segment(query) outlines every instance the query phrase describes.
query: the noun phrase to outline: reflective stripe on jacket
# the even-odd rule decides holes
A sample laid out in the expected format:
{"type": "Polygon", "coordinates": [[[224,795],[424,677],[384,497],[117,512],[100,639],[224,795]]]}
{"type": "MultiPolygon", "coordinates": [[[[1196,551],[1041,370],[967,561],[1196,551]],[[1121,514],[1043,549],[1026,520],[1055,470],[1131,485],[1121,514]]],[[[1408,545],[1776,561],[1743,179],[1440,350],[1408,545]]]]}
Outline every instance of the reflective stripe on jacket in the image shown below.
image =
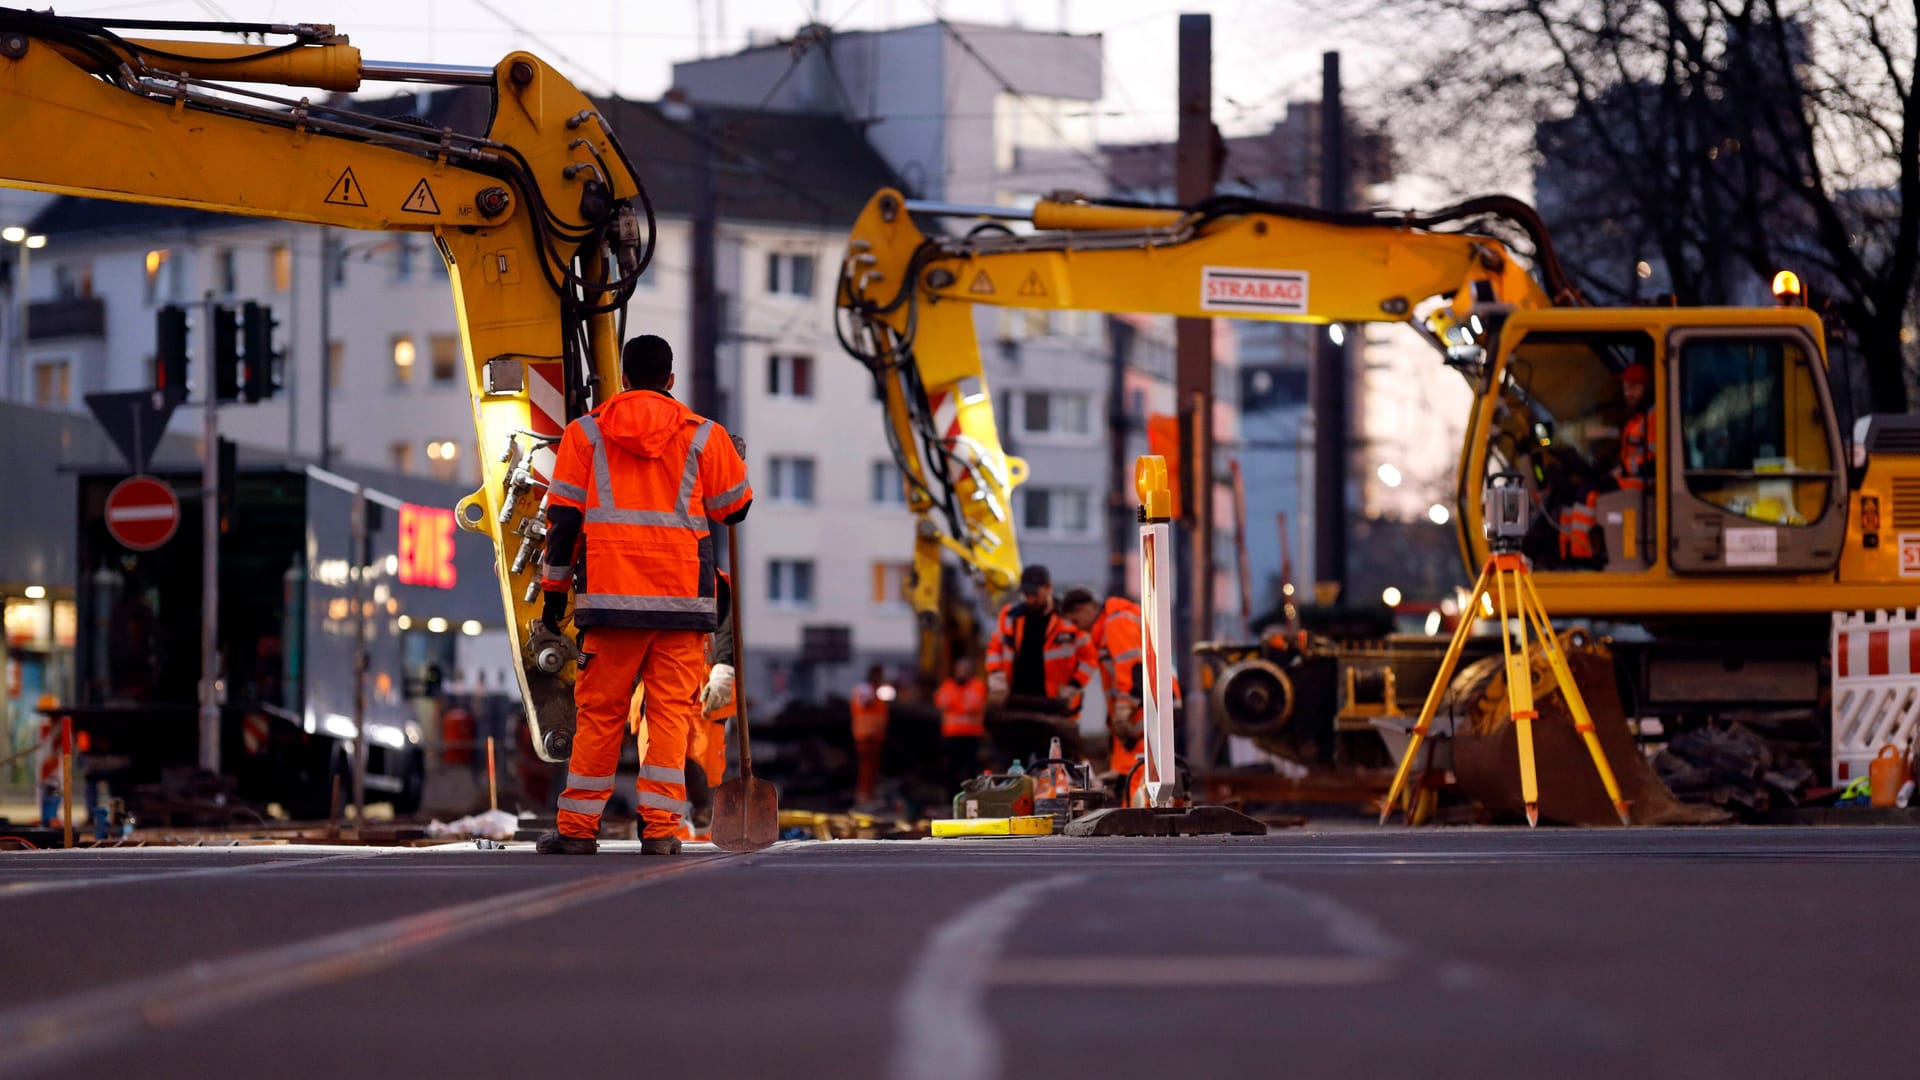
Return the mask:
{"type": "Polygon", "coordinates": [[[583,511],[583,552],[550,550],[542,581],[548,589],[564,589],[567,566],[585,566],[576,579],[575,624],[712,632],[718,623],[713,542],[708,523],[741,516],[753,497],[745,466],[725,429],[662,392],[629,390],[568,425],[559,448],[548,497],[550,507],[571,507],[583,511]]]}
{"type": "MultiPolygon", "coordinates": [[[[1056,699],[1071,692],[1070,708],[1078,708],[1079,692],[1092,681],[1099,669],[1091,637],[1064,619],[1056,609],[1048,617],[1043,657],[1047,697],[1056,699]]],[[[1002,672],[1011,682],[1015,662],[1023,639],[1027,610],[1023,601],[1004,606],[1000,614],[997,628],[989,644],[986,667],[988,673],[1002,672]]]]}
{"type": "Polygon", "coordinates": [[[948,678],[935,693],[934,703],[941,713],[941,733],[943,737],[983,736],[984,732],[984,716],[986,705],[986,687],[980,679],[973,678],[962,684],[948,678]]]}

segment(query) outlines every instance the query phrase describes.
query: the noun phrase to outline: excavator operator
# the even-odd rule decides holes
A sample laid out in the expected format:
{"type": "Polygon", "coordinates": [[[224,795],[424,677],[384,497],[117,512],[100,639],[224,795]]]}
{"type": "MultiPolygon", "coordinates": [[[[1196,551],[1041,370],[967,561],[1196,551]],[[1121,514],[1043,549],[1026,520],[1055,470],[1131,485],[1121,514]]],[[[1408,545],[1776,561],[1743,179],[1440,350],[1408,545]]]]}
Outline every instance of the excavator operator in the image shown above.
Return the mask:
{"type": "Polygon", "coordinates": [[[581,646],[588,655],[574,686],[578,718],[565,789],[558,801],[558,831],[541,836],[535,847],[542,854],[593,854],[603,810],[614,786],[618,756],[636,683],[647,687],[649,737],[637,784],[643,854],[678,854],[680,819],[690,811],[685,770],[689,726],[698,721],[698,703],[707,680],[707,639],[718,627],[716,566],[709,520],[735,523],[745,517],[753,498],[744,463],[726,430],[672,398],[672,350],[663,339],[649,334],[627,342],[621,357],[623,392],[566,426],[549,491],[549,531],[542,574],[545,631],[558,632],[570,586],[575,588],[574,622],[586,632],[581,646]]]}

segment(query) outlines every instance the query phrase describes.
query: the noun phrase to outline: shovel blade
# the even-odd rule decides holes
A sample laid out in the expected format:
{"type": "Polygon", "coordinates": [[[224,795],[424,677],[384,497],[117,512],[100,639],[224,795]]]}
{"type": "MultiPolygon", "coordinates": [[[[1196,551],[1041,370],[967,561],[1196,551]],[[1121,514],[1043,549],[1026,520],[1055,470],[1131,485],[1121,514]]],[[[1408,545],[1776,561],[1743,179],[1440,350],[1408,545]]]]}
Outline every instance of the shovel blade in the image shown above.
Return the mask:
{"type": "Polygon", "coordinates": [[[733,778],[713,790],[714,813],[710,834],[714,845],[729,851],[751,851],[766,848],[778,840],[778,791],[771,782],[755,778],[733,778]]]}

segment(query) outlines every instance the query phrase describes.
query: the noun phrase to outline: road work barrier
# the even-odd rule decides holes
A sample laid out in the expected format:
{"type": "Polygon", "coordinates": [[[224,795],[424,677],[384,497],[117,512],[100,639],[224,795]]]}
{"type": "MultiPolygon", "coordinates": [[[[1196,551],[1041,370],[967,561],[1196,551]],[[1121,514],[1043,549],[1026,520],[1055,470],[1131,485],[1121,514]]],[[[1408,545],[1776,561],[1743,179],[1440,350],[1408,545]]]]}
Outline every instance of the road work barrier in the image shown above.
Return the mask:
{"type": "Polygon", "coordinates": [[[1833,613],[1831,651],[1833,667],[1832,710],[1832,783],[1841,787],[1866,774],[1869,765],[1883,747],[1891,744],[1903,759],[1912,755],[1916,731],[1920,726],[1920,612],[1888,611],[1833,613]]]}

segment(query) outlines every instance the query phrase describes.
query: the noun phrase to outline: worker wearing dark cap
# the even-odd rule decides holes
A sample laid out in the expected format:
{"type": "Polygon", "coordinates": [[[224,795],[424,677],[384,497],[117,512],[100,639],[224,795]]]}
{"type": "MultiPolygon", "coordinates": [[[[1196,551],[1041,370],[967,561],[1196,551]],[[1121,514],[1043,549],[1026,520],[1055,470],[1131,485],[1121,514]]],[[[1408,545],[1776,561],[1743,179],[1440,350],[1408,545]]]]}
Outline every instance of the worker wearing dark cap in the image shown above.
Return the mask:
{"type": "Polygon", "coordinates": [[[1061,737],[1065,746],[1077,746],[1077,722],[1083,690],[1098,673],[1097,657],[1089,635],[1064,618],[1054,603],[1051,576],[1044,566],[1032,565],[1023,570],[1020,581],[1020,599],[1003,607],[987,653],[989,703],[1001,711],[999,722],[990,721],[998,750],[1020,761],[1029,750],[1045,750],[1049,737],[1061,737]]]}

